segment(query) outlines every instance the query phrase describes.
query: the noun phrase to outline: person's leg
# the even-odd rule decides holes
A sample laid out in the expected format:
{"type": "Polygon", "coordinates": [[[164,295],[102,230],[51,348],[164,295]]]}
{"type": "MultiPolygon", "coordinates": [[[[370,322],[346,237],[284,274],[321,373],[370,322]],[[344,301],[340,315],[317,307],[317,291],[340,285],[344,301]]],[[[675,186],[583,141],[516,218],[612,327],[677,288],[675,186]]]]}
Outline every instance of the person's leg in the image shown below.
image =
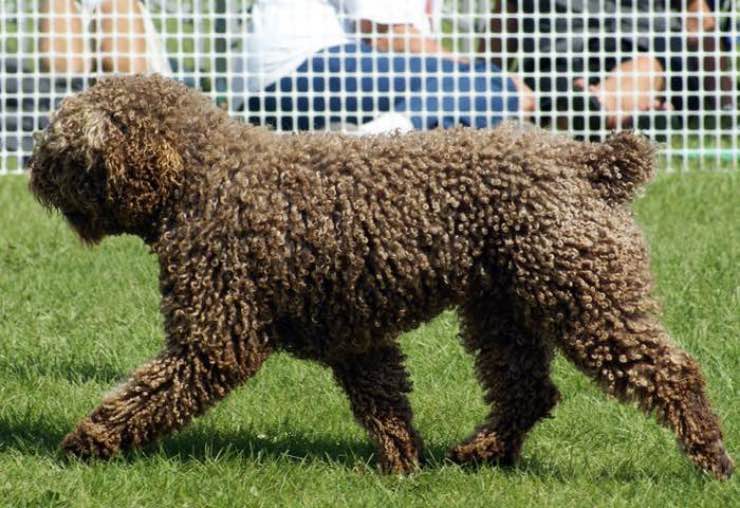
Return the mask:
{"type": "Polygon", "coordinates": [[[414,56],[405,58],[397,57],[392,60],[394,74],[408,77],[405,86],[406,96],[395,102],[395,110],[407,112],[416,129],[441,127],[446,128],[461,125],[483,128],[495,126],[506,118],[516,115],[520,110],[531,111],[535,105],[530,91],[521,80],[515,81],[502,73],[496,66],[483,62],[471,65],[433,56],[414,56]],[[525,105],[520,99],[520,94],[530,92],[525,105]]]}
{"type": "MultiPolygon", "coordinates": [[[[586,39],[583,35],[584,26],[575,22],[567,36],[560,35],[562,27],[544,15],[538,20],[527,18],[523,19],[524,32],[526,36],[522,38],[523,56],[520,64],[525,77],[524,82],[530,89],[537,90],[539,96],[532,108],[537,123],[543,126],[556,125],[560,128],[569,129],[577,117],[571,117],[570,112],[579,112],[579,105],[573,98],[574,83],[571,76],[583,75],[586,67],[586,39]]],[[[580,110],[584,109],[586,105],[581,105],[580,110]]],[[[580,122],[585,125],[590,122],[580,122]]]]}
{"type": "Polygon", "coordinates": [[[533,91],[525,82],[523,78],[519,76],[509,75],[509,79],[514,83],[519,99],[519,110],[527,117],[536,110],[537,104],[536,96],[533,91]]]}
{"type": "Polygon", "coordinates": [[[326,49],[318,53],[299,66],[294,72],[267,88],[265,98],[254,98],[249,105],[251,111],[261,110],[276,114],[267,116],[267,122],[279,125],[282,130],[292,130],[321,129],[330,123],[361,125],[373,120],[378,114],[394,111],[394,102],[402,100],[409,91],[409,76],[397,72],[392,59],[387,54],[379,53],[369,45],[362,43],[353,43],[326,49]]]}
{"type": "MultiPolygon", "coordinates": [[[[627,41],[614,37],[589,37],[588,24],[577,18],[571,23],[548,12],[543,13],[552,15],[536,19],[523,18],[523,32],[532,36],[525,36],[522,41],[525,55],[540,54],[539,58],[527,56],[521,61],[528,83],[542,94],[539,105],[544,125],[554,123],[561,128],[587,129],[615,128],[618,124],[627,125],[632,123],[635,112],[656,109],[665,109],[669,106],[654,97],[665,88],[664,68],[659,59],[648,55],[660,53],[659,49],[636,45],[641,55],[634,59],[621,57],[633,52],[635,41],[627,41]],[[607,70],[607,77],[599,82],[588,78],[602,75],[607,70]],[[585,97],[573,92],[588,91],[585,97]],[[575,112],[575,116],[560,114],[575,112]],[[606,117],[605,126],[601,115],[606,117]],[[573,75],[582,77],[571,79],[573,75]],[[592,102],[590,95],[596,96],[592,102]]],[[[602,32],[613,33],[617,30],[614,21],[603,20],[602,32]]],[[[525,13],[534,13],[535,6],[529,2],[524,2],[525,13]]],[[[592,9],[602,9],[601,4],[594,4],[592,9]]]]}
{"type": "Polygon", "coordinates": [[[697,110],[701,109],[710,110],[721,108],[729,111],[734,108],[733,81],[730,76],[731,58],[723,45],[723,39],[714,33],[718,25],[718,17],[721,13],[715,3],[711,5],[703,0],[695,0],[689,4],[685,27],[687,33],[685,41],[675,36],[670,39],[671,51],[676,54],[689,53],[675,62],[671,60],[671,71],[681,74],[681,66],[686,68],[692,76],[685,80],[679,90],[692,92],[688,97],[688,109],[697,110]]]}
{"type": "Polygon", "coordinates": [[[688,10],[685,25],[685,29],[687,33],[688,40],[690,44],[695,45],[703,38],[704,34],[715,31],[716,25],[716,18],[712,7],[704,0],[690,0],[687,10],[688,10]]]}
{"type": "Polygon", "coordinates": [[[102,62],[103,70],[107,72],[134,73],[142,73],[147,71],[148,67],[147,59],[146,32],[144,21],[138,0],[110,0],[102,3],[99,8],[100,32],[100,45],[98,49],[102,54],[102,62]]]}
{"type": "Polygon", "coordinates": [[[491,38],[481,37],[477,46],[478,52],[490,58],[490,62],[501,68],[507,68],[519,49],[521,41],[516,35],[521,31],[520,18],[517,13],[524,5],[518,0],[503,0],[493,3],[489,25],[491,38]]]}
{"type": "Polygon", "coordinates": [[[378,114],[393,111],[405,114],[417,129],[466,125],[478,127],[489,127],[518,112],[520,107],[520,95],[528,90],[530,99],[526,104],[526,111],[531,111],[535,105],[529,90],[522,82],[506,78],[498,68],[490,64],[479,63],[474,66],[435,56],[393,56],[378,52],[367,44],[349,44],[328,49],[312,57],[289,76],[279,81],[272,89],[268,101],[285,113],[280,116],[279,122],[283,130],[321,128],[330,122],[363,124],[374,119],[378,114]]]}
{"type": "MultiPolygon", "coordinates": [[[[391,111],[391,103],[387,94],[392,88],[389,82],[388,58],[376,54],[369,45],[361,44],[347,44],[322,50],[304,62],[292,73],[265,89],[263,96],[251,98],[248,105],[250,111],[267,113],[264,119],[267,123],[287,131],[296,130],[321,129],[333,122],[359,125],[371,120],[379,113],[391,111]]],[[[249,121],[259,123],[260,119],[256,114],[252,114],[249,121]]]]}
{"type": "Polygon", "coordinates": [[[39,27],[40,34],[39,43],[39,49],[42,54],[41,63],[43,69],[63,73],[68,72],[76,74],[87,72],[90,64],[85,59],[85,37],[82,17],[77,3],[72,0],[49,0],[41,3],[39,27]]]}

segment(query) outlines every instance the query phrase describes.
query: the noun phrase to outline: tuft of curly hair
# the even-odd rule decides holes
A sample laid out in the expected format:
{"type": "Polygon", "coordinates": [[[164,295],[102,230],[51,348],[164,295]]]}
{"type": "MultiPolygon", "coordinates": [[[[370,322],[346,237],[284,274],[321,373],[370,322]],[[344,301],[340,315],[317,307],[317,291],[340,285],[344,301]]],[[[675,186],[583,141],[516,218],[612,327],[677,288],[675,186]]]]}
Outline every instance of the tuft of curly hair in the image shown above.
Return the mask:
{"type": "Polygon", "coordinates": [[[112,77],[63,102],[46,131],[38,136],[30,166],[30,189],[42,204],[61,212],[83,241],[95,244],[107,235],[126,233],[140,236],[158,257],[166,342],[163,351],[111,394],[63,440],[64,451],[78,457],[109,457],[121,450],[141,446],[188,423],[257,372],[270,353],[280,350],[327,365],[347,395],[354,415],[376,443],[382,470],[405,473],[419,467],[422,449],[406,394],[412,389],[396,337],[449,308],[459,309],[463,344],[472,355],[491,412],[469,438],[451,449],[448,457],[460,463],[513,463],[520,455],[525,434],[554,408],[560,396],[549,375],[555,347],[612,396],[636,402],[676,434],[683,450],[694,463],[717,478],[729,478],[734,466],[724,447],[719,423],[705,394],[705,384],[696,361],[672,343],[657,317],[645,242],[626,205],[653,172],[653,148],[647,140],[630,133],[617,134],[602,144],[577,142],[536,129],[505,125],[493,130],[463,129],[359,138],[330,134],[279,135],[234,121],[205,96],[163,77],[112,77]]]}

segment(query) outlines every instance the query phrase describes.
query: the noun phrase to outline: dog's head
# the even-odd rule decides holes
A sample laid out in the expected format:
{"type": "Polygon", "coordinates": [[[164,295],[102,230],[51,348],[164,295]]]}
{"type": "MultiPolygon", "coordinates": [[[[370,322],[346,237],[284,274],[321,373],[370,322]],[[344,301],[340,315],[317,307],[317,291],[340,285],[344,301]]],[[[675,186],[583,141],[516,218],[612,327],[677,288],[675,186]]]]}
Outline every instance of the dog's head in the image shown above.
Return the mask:
{"type": "Polygon", "coordinates": [[[36,142],[30,164],[30,190],[43,205],[60,211],[84,242],[97,243],[107,234],[130,233],[147,237],[157,225],[162,208],[182,183],[184,166],[182,153],[186,142],[182,133],[187,129],[187,112],[193,113],[192,101],[208,101],[174,81],[159,77],[132,76],[107,78],[82,93],[64,100],[45,131],[36,135],[36,142]]]}

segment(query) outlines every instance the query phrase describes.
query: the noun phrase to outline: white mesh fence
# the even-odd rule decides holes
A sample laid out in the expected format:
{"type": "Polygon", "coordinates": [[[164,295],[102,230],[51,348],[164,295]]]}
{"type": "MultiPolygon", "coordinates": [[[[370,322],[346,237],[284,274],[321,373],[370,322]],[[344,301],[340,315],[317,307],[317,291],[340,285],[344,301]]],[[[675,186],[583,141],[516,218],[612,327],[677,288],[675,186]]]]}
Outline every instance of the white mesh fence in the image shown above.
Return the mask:
{"type": "Polygon", "coordinates": [[[32,133],[45,126],[48,115],[64,96],[89,86],[108,73],[163,72],[208,93],[234,116],[282,130],[338,130],[361,133],[400,128],[424,129],[461,124],[483,127],[511,118],[569,132],[584,139],[599,139],[615,128],[638,128],[662,144],[668,168],[736,168],[740,159],[738,103],[740,0],[255,0],[82,0],[0,0],[0,173],[20,172],[32,148],[32,133]]]}

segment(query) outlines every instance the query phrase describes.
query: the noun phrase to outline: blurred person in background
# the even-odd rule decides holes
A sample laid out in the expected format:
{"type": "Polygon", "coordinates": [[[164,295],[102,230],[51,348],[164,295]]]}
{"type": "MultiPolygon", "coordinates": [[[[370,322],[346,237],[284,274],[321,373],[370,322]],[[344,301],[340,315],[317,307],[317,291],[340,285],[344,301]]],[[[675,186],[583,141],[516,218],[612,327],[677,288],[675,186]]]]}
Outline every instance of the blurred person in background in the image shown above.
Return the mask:
{"type": "MultiPolygon", "coordinates": [[[[571,125],[575,131],[634,126],[666,128],[665,115],[645,114],[651,110],[664,111],[675,109],[698,110],[709,105],[699,103],[697,92],[725,90],[733,86],[726,81],[721,87],[713,75],[702,80],[697,75],[700,69],[710,73],[728,63],[719,55],[714,34],[718,23],[718,9],[711,0],[517,0],[502,0],[492,15],[491,32],[509,35],[487,41],[489,53],[499,54],[495,62],[501,62],[501,54],[523,54],[520,63],[527,85],[543,94],[538,106],[546,124],[553,121],[566,128],[569,118],[562,113],[573,113],[571,125]],[[665,91],[678,92],[666,100],[665,91]]],[[[732,96],[724,95],[724,102],[732,101],[732,96]]]]}
{"type": "Polygon", "coordinates": [[[43,69],[57,73],[85,74],[95,70],[102,72],[129,73],[157,72],[167,74],[170,70],[157,33],[144,5],[138,0],[48,0],[41,5],[39,49],[43,69]]]}
{"type": "Polygon", "coordinates": [[[469,62],[446,50],[437,38],[441,3],[434,0],[257,0],[251,9],[250,25],[246,28],[245,55],[232,61],[233,82],[231,91],[251,94],[246,104],[252,123],[259,123],[261,119],[284,130],[323,128],[334,124],[346,129],[348,123],[358,126],[361,132],[419,129],[465,125],[480,127],[492,126],[507,118],[530,114],[535,104],[531,92],[521,79],[504,74],[499,68],[488,62],[469,62]]]}
{"type": "Polygon", "coordinates": [[[65,96],[86,88],[100,73],[131,73],[154,72],[169,74],[170,70],[161,42],[145,7],[139,0],[48,0],[40,4],[36,52],[39,61],[28,58],[7,56],[3,58],[3,78],[0,86],[6,98],[0,105],[0,146],[10,152],[30,152],[33,144],[31,135],[34,131],[45,128],[48,123],[47,113],[53,110],[65,96]]]}

